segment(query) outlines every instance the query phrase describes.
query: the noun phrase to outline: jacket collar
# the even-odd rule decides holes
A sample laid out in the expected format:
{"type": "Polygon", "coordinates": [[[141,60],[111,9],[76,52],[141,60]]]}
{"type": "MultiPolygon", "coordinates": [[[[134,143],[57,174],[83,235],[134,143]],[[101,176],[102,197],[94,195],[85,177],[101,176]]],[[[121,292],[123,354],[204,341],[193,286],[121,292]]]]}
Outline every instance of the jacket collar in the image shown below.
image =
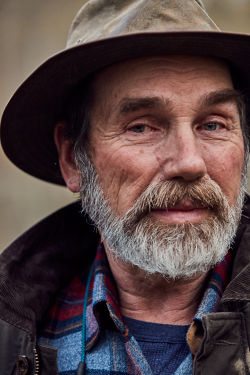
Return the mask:
{"type": "Polygon", "coordinates": [[[221,302],[222,305],[225,304],[235,303],[239,305],[246,301],[250,301],[250,199],[247,195],[246,201],[242,215],[241,222],[239,227],[237,233],[232,250],[234,255],[233,266],[232,272],[231,281],[228,285],[222,297],[221,302]]]}
{"type": "Polygon", "coordinates": [[[71,281],[77,271],[84,266],[88,267],[90,261],[94,258],[95,254],[93,251],[97,246],[99,237],[89,219],[80,213],[81,208],[79,203],[75,203],[56,212],[33,227],[19,238],[2,253],[0,257],[0,318],[9,322],[15,326],[26,331],[34,336],[36,333],[36,328],[40,323],[45,312],[53,302],[56,293],[71,281]]]}

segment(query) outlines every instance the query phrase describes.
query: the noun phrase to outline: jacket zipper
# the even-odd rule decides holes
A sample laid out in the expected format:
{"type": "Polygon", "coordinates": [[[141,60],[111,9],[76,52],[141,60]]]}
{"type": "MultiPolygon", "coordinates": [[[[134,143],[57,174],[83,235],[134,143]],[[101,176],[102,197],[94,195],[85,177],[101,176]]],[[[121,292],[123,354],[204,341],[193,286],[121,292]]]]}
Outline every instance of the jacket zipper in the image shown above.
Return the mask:
{"type": "Polygon", "coordinates": [[[34,375],[39,375],[39,358],[38,353],[36,348],[33,349],[34,353],[34,357],[35,361],[34,360],[35,364],[35,370],[34,375]]]}

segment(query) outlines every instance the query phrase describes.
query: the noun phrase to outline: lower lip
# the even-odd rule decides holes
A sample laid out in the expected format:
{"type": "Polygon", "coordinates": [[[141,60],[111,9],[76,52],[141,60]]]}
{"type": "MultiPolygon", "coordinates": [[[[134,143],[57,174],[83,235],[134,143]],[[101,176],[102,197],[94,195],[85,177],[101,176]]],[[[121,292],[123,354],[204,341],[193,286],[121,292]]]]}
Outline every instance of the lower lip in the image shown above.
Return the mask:
{"type": "Polygon", "coordinates": [[[194,208],[196,209],[188,210],[173,210],[175,209],[168,210],[152,210],[151,213],[155,216],[167,223],[172,224],[194,223],[199,223],[203,221],[209,214],[209,209],[205,208],[194,208]]]}

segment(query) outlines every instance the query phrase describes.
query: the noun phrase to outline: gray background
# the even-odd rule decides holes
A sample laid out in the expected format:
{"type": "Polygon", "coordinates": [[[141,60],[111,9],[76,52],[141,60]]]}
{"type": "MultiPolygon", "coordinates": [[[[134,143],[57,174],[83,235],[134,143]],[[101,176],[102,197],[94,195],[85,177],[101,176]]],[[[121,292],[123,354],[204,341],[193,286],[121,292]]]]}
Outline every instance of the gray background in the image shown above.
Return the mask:
{"type": "MultiPolygon", "coordinates": [[[[1,84],[0,97],[0,114],[2,112],[13,92],[33,70],[51,55],[64,48],[68,30],[74,15],[84,2],[83,0],[0,0],[0,80],[1,84]]],[[[64,188],[40,181],[24,173],[11,164],[0,149],[0,251],[25,230],[43,217],[60,207],[78,198],[64,188]]],[[[243,32],[250,32],[250,0],[203,0],[210,15],[222,30],[226,31],[243,32]]]]}

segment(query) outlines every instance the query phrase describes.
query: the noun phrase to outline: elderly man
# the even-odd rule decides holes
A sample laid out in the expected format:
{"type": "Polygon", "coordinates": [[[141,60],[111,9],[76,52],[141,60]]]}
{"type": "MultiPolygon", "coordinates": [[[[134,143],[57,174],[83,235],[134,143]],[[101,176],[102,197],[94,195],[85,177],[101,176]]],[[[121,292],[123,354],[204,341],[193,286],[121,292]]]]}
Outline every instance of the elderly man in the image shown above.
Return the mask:
{"type": "Polygon", "coordinates": [[[70,32],[68,49],[49,60],[36,71],[14,95],[3,115],[1,133],[3,148],[11,160],[22,169],[37,177],[59,184],[65,183],[72,192],[80,192],[81,209],[77,203],[54,214],[27,232],[1,255],[0,314],[1,338],[0,366],[2,375],[21,374],[171,374],[222,375],[250,374],[249,341],[250,337],[249,248],[249,200],[243,209],[248,151],[247,110],[242,92],[249,84],[250,41],[248,36],[221,33],[207,15],[200,1],[137,0],[133,1],[90,0],[79,12],[70,32]]]}

